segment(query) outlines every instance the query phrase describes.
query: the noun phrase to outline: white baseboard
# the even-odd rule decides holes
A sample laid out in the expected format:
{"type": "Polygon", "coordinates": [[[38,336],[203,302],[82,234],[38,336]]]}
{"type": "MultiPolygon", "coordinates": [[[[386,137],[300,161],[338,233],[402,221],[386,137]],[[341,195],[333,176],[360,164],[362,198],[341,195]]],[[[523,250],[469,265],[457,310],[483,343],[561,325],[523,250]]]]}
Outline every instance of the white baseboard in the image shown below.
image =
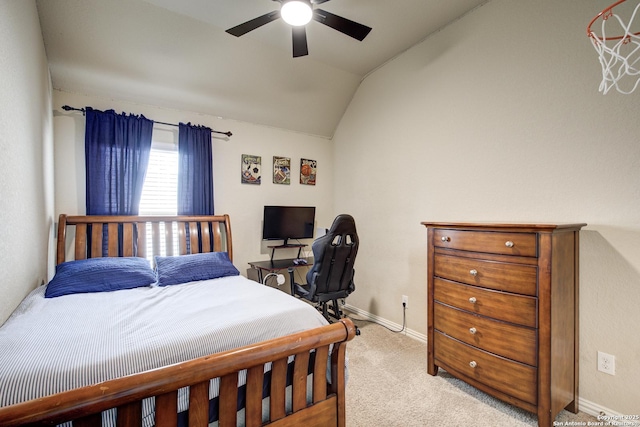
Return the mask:
{"type": "MultiPolygon", "coordinates": [[[[579,397],[579,410],[587,414],[597,417],[603,415],[614,417],[622,417],[622,414],[611,409],[585,399],[579,397]]],[[[623,418],[618,418],[621,420],[623,418]]]]}
{"type": "MultiPolygon", "coordinates": [[[[361,317],[384,326],[390,329],[395,331],[399,331],[402,329],[402,325],[388,320],[350,305],[346,303],[343,307],[345,310],[355,314],[361,317]]],[[[414,330],[409,329],[405,329],[402,333],[409,337],[426,343],[427,339],[427,336],[418,332],[414,330]]]]}
{"type": "MultiPolygon", "coordinates": [[[[402,329],[402,325],[390,321],[381,317],[345,303],[343,309],[368,320],[384,326],[390,329],[398,331],[402,329]]],[[[600,405],[580,397],[578,400],[579,410],[587,414],[597,417],[600,415],[615,416],[621,416],[622,414],[600,405]]],[[[406,329],[403,333],[407,336],[420,341],[425,342],[427,341],[427,336],[411,329],[406,329]]]]}

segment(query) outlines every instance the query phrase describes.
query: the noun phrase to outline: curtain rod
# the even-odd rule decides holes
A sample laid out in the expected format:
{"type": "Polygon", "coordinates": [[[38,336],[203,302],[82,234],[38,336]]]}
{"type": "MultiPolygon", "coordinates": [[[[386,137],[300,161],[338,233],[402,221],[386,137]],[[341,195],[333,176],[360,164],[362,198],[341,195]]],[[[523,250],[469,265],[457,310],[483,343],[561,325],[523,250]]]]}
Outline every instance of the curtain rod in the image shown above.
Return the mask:
{"type": "MultiPolygon", "coordinates": [[[[85,108],[77,108],[66,105],[63,105],[61,108],[66,111],[81,111],[84,115],[86,111],[85,108]]],[[[211,130],[211,132],[221,134],[223,134],[231,138],[232,134],[230,131],[225,132],[213,130],[211,130]]],[[[177,124],[169,123],[158,121],[154,121],[154,123],[178,127],[179,125],[177,124]]]]}

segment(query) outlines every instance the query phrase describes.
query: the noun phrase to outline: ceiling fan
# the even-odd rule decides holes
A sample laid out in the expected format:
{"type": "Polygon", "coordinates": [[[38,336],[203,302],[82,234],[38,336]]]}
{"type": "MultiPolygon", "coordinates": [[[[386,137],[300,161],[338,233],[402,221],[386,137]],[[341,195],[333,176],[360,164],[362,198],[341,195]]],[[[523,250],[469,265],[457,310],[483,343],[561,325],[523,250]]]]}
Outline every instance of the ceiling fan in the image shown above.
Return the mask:
{"type": "Polygon", "coordinates": [[[293,57],[298,57],[308,55],[308,49],[305,25],[312,19],[356,39],[361,41],[368,35],[372,28],[331,13],[313,6],[327,2],[331,0],[272,0],[281,3],[281,9],[263,15],[226,30],[226,32],[237,37],[241,36],[281,17],[286,22],[292,26],[293,57]]]}

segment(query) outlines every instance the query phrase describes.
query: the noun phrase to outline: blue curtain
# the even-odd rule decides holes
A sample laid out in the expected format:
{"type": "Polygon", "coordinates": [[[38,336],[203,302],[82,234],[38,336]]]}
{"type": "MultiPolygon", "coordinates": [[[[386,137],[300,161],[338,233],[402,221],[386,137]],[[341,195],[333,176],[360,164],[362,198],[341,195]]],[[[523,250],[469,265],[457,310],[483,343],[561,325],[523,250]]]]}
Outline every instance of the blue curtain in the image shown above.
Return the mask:
{"type": "Polygon", "coordinates": [[[138,215],[139,205],[150,154],[153,125],[153,121],[141,116],[117,114],[112,110],[101,111],[86,107],[85,153],[86,175],[86,215],[138,215]]]}
{"type": "Polygon", "coordinates": [[[178,183],[178,215],[214,215],[213,187],[213,159],[211,137],[211,129],[203,126],[194,126],[190,124],[179,123],[179,160],[178,183]]]}

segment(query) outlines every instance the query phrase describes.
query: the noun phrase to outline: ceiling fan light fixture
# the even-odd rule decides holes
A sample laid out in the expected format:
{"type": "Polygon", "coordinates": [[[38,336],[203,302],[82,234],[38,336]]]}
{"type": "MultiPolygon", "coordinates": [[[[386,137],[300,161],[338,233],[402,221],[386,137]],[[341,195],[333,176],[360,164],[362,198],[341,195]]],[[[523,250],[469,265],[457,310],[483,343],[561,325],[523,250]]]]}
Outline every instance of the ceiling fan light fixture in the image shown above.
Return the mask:
{"type": "Polygon", "coordinates": [[[309,1],[297,0],[291,0],[283,3],[280,12],[283,20],[290,25],[295,26],[303,26],[310,22],[312,18],[312,8],[309,1]]]}

